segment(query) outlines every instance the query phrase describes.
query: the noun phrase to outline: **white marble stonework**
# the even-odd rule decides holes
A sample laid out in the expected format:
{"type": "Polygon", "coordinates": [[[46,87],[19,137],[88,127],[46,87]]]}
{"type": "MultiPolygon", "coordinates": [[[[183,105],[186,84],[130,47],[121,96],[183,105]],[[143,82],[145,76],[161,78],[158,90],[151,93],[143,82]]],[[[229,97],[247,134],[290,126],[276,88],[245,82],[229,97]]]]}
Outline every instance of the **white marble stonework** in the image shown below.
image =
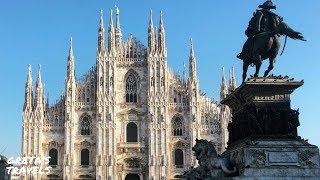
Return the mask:
{"type": "MultiPolygon", "coordinates": [[[[82,77],[76,78],[75,75],[77,56],[73,51],[72,40],[67,61],[67,73],[64,92],[59,99],[50,105],[44,94],[40,69],[34,90],[30,67],[25,89],[25,102],[23,110],[23,124],[22,155],[27,156],[48,156],[50,151],[57,152],[57,163],[54,167],[50,177],[58,179],[94,179],[111,180],[123,179],[127,176],[135,176],[141,179],[175,179],[185,171],[196,164],[191,148],[194,144],[196,138],[211,140],[219,153],[224,151],[228,138],[227,125],[230,120],[230,112],[229,108],[206,96],[200,90],[194,48],[191,40],[189,59],[189,77],[183,70],[183,75],[179,75],[170,69],[167,62],[167,49],[163,16],[161,12],[158,28],[154,27],[151,14],[147,34],[147,47],[131,35],[123,42],[120,22],[120,10],[115,8],[115,20],[111,10],[108,28],[105,31],[102,11],[99,22],[98,35],[98,43],[96,57],[96,64],[86,73],[82,77]],[[88,162],[84,165],[81,151],[88,162]],[[174,161],[179,158],[181,162],[174,161]]],[[[228,92],[234,90],[236,85],[233,71],[232,70],[228,89],[224,75],[221,86],[221,98],[225,97],[228,92]]],[[[47,179],[46,175],[41,177],[47,179]]],[[[35,179],[40,179],[38,175],[35,179]]]]}

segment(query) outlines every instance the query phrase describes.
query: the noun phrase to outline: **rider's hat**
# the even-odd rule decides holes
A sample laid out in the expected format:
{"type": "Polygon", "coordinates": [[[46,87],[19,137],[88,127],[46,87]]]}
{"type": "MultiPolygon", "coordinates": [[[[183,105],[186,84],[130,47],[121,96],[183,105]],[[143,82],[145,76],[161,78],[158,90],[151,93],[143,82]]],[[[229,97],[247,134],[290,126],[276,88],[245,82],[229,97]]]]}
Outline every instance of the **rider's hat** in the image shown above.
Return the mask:
{"type": "Polygon", "coordinates": [[[259,5],[259,8],[271,10],[269,9],[276,9],[276,7],[271,0],[269,0],[267,1],[261,5],[259,5]]]}

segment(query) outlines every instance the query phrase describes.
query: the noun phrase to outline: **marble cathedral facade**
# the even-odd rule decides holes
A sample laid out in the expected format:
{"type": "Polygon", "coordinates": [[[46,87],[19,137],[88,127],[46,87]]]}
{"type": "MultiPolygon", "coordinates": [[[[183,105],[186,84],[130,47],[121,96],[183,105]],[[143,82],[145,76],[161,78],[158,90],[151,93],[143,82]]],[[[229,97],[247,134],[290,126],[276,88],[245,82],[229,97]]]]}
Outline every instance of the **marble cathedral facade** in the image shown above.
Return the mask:
{"type": "MultiPolygon", "coordinates": [[[[207,97],[200,91],[197,72],[195,52],[191,41],[189,60],[189,76],[175,74],[167,65],[167,52],[164,22],[161,12],[158,30],[154,27],[152,15],[150,15],[147,40],[147,47],[140,43],[135,37],[129,36],[126,41],[122,41],[122,32],[120,24],[119,9],[115,8],[115,24],[111,9],[108,29],[105,33],[102,11],[98,31],[98,41],[96,59],[96,63],[82,78],[76,79],[75,74],[75,60],[71,40],[69,53],[67,61],[67,72],[65,84],[65,92],[54,104],[49,105],[44,95],[43,83],[41,79],[41,66],[34,89],[32,81],[32,75],[30,66],[25,89],[25,101],[23,109],[23,123],[22,156],[51,156],[50,164],[53,168],[50,175],[35,176],[31,179],[100,179],[104,180],[141,179],[178,179],[183,172],[196,164],[191,148],[194,144],[197,137],[212,140],[218,152],[224,151],[228,137],[227,126],[230,119],[229,109],[216,101],[207,97]]],[[[234,74],[232,72],[228,88],[223,74],[221,86],[221,98],[225,97],[228,92],[236,88],[234,74]]],[[[29,175],[23,179],[30,179],[29,175]]]]}

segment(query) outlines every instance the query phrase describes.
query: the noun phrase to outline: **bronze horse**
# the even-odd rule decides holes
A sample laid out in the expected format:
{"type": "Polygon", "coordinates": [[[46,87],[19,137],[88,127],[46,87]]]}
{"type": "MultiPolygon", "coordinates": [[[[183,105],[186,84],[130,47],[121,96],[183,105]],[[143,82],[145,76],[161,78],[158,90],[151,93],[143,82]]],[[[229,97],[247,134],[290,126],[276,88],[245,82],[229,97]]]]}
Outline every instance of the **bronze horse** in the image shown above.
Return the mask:
{"type": "Polygon", "coordinates": [[[263,60],[269,59],[269,65],[267,69],[264,74],[264,77],[268,76],[269,72],[274,68],[274,62],[278,54],[279,49],[281,44],[280,40],[280,36],[283,35],[291,38],[295,40],[299,40],[306,41],[301,33],[294,30],[288,26],[285,22],[281,21],[277,26],[274,31],[270,32],[264,32],[256,35],[248,40],[245,44],[245,49],[251,49],[251,52],[245,52],[243,60],[243,73],[242,77],[244,82],[247,76],[247,71],[250,64],[255,65],[256,71],[253,77],[258,77],[261,65],[263,60]]]}

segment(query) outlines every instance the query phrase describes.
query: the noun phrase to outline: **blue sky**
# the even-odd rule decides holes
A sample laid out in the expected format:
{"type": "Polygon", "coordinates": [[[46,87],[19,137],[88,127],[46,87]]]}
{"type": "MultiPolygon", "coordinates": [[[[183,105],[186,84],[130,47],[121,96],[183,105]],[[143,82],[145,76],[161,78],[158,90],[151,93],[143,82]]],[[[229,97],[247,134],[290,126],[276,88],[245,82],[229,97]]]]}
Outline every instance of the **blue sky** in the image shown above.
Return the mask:
{"type": "MultiPolygon", "coordinates": [[[[108,12],[116,3],[119,7],[122,31],[125,39],[130,33],[146,45],[147,26],[149,18],[149,9],[154,11],[154,24],[158,27],[159,11],[163,10],[166,29],[169,65],[177,71],[181,71],[183,62],[187,63],[189,48],[189,37],[193,38],[196,53],[201,89],[210,96],[219,99],[219,87],[221,76],[220,70],[223,65],[228,70],[231,66],[235,67],[238,84],[241,80],[242,63],[234,57],[240,51],[245,38],[244,31],[253,12],[264,0],[174,0],[161,0],[156,1],[150,0],[121,1],[105,0],[58,0],[52,1],[34,0],[22,1],[12,0],[2,2],[0,8],[0,57],[1,67],[0,76],[1,84],[0,93],[1,97],[0,110],[0,152],[8,156],[17,156],[20,152],[22,121],[21,116],[24,97],[24,88],[28,63],[33,65],[34,81],[36,77],[37,64],[42,64],[43,78],[45,85],[45,91],[49,93],[51,104],[56,99],[64,88],[64,80],[66,73],[66,65],[68,46],[68,39],[72,34],[75,54],[76,73],[78,77],[88,70],[95,62],[99,10],[103,8],[105,12],[105,21],[107,25],[109,18],[108,12]]],[[[272,73],[279,75],[287,75],[299,80],[304,79],[306,83],[292,95],[292,108],[300,108],[300,121],[299,134],[313,144],[320,145],[320,122],[318,116],[320,95],[319,90],[320,86],[319,75],[320,62],[319,58],[320,42],[319,33],[320,1],[316,0],[303,1],[299,0],[274,0],[277,6],[277,13],[284,17],[285,21],[295,29],[302,32],[308,41],[304,42],[289,40],[284,55],[278,58],[275,69],[272,73]]],[[[264,62],[263,69],[268,65],[264,62]]]]}

